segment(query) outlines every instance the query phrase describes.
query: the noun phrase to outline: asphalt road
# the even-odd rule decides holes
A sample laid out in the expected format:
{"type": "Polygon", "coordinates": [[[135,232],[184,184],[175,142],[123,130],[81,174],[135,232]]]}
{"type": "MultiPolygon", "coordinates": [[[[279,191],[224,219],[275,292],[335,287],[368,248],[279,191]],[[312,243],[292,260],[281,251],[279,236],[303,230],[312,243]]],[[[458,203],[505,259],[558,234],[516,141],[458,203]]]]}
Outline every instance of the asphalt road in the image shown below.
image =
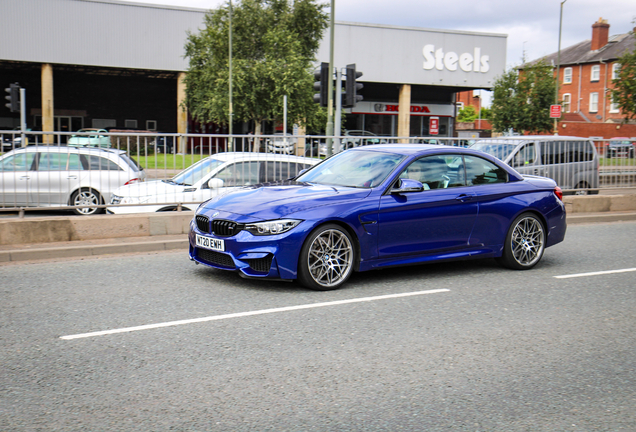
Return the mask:
{"type": "Polygon", "coordinates": [[[505,271],[492,260],[440,264],[356,274],[341,291],[311,292],[291,283],[244,280],[233,274],[193,265],[182,251],[0,266],[0,431],[563,431],[636,431],[636,222],[570,226],[565,242],[547,250],[542,263],[530,272],[505,271]],[[560,278],[556,276],[623,269],[630,271],[560,278]]]}

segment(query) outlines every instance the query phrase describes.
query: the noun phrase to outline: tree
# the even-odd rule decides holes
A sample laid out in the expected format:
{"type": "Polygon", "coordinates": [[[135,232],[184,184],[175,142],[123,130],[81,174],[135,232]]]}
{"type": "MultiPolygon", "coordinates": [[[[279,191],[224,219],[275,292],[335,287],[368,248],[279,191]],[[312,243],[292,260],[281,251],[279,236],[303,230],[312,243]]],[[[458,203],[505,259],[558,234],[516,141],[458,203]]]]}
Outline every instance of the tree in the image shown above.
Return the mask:
{"type": "Polygon", "coordinates": [[[482,107],[480,112],[479,116],[481,119],[490,120],[492,117],[492,111],[490,108],[482,107]]]}
{"type": "Polygon", "coordinates": [[[476,109],[472,106],[468,105],[460,109],[457,117],[457,121],[460,122],[473,123],[478,118],[478,114],[476,109]]]}
{"type": "Polygon", "coordinates": [[[500,132],[512,129],[517,132],[530,132],[534,133],[549,132],[553,129],[553,120],[549,116],[550,105],[553,104],[556,84],[553,74],[552,67],[542,62],[538,62],[524,69],[518,73],[513,69],[506,72],[496,80],[494,87],[493,101],[491,107],[493,129],[500,132]]]}
{"type": "MultiPolygon", "coordinates": [[[[319,111],[313,100],[313,64],[323,31],[327,26],[327,16],[323,11],[326,5],[319,5],[313,0],[294,0],[292,4],[286,0],[240,0],[232,10],[232,49],[233,121],[255,121],[255,135],[260,135],[262,121],[283,122],[283,96],[287,95],[287,114],[289,122],[304,125],[312,122],[319,111]]],[[[184,50],[190,62],[186,79],[186,104],[192,116],[199,121],[227,125],[229,120],[229,5],[223,5],[205,15],[205,28],[198,34],[189,34],[184,50]]]]}
{"type": "MultiPolygon", "coordinates": [[[[624,116],[625,121],[632,119],[636,119],[636,43],[634,49],[623,54],[617,61],[620,64],[619,77],[612,81],[614,88],[609,90],[610,95],[613,102],[617,104],[624,116]]],[[[636,35],[633,31],[632,35],[636,35]]]]}

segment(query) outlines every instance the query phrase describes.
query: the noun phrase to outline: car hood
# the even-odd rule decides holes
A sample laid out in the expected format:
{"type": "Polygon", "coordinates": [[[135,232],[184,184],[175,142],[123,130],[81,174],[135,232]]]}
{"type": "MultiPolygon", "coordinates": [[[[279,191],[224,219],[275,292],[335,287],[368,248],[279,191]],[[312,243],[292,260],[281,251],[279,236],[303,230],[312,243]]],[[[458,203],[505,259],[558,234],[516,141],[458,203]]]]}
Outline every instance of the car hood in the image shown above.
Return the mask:
{"type": "Polygon", "coordinates": [[[288,216],[294,213],[332,204],[341,203],[345,201],[362,199],[370,194],[371,189],[356,188],[322,185],[289,181],[265,184],[240,189],[228,194],[218,196],[203,204],[198,213],[215,210],[245,216],[252,220],[269,220],[288,216]]]}
{"type": "Polygon", "coordinates": [[[135,183],[128,185],[122,186],[115,190],[113,194],[123,197],[134,197],[174,195],[174,194],[186,192],[188,189],[192,190],[193,186],[186,186],[164,181],[147,181],[145,182],[135,183]]]}

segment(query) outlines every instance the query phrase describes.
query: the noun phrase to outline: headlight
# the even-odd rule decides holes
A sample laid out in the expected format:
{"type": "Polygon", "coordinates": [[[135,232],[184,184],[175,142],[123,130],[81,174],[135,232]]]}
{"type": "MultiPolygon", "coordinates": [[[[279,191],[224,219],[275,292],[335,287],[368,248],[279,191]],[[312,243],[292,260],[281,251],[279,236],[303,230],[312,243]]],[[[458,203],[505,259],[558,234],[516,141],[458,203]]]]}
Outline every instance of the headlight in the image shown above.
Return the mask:
{"type": "Polygon", "coordinates": [[[250,224],[246,225],[245,229],[254,235],[275,235],[284,233],[290,230],[299,224],[302,220],[286,219],[279,220],[268,221],[250,224]]]}

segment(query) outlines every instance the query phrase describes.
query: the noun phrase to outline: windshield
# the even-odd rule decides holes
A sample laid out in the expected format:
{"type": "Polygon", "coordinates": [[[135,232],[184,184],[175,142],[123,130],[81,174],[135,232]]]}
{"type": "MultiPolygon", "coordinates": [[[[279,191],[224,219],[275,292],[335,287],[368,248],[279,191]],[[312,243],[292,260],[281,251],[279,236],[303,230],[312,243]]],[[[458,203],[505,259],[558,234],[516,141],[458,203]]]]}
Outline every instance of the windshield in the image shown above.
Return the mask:
{"type": "Polygon", "coordinates": [[[208,175],[213,170],[225,163],[225,162],[210,158],[207,158],[200,161],[173,177],[169,182],[181,185],[189,186],[193,185],[208,175]]]}
{"type": "Polygon", "coordinates": [[[352,187],[374,187],[380,184],[399,163],[403,160],[405,156],[395,154],[372,151],[346,151],[331,157],[296,179],[298,181],[319,184],[352,187]]]}
{"type": "Polygon", "coordinates": [[[478,150],[496,157],[502,161],[506,159],[513,151],[517,147],[517,143],[501,143],[489,141],[478,141],[470,146],[471,149],[478,150]]]}

